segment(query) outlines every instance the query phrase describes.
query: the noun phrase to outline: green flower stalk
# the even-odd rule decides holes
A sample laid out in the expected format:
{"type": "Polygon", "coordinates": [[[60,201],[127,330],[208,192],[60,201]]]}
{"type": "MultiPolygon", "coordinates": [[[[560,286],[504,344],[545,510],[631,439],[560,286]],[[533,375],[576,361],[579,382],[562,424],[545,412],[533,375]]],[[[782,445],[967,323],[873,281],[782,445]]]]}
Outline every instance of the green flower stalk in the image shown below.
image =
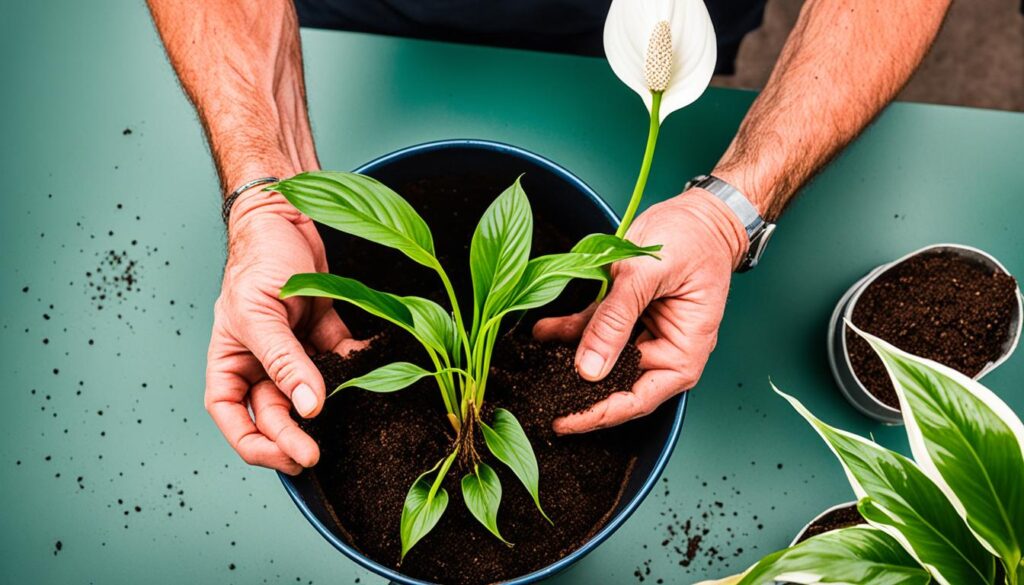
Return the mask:
{"type": "Polygon", "coordinates": [[[662,95],[669,85],[672,71],[672,40],[668,22],[659,20],[650,36],[645,61],[644,78],[651,97],[649,133],[640,170],[626,211],[615,235],[623,239],[631,224],[640,205],[649,175],[657,142],[661,121],[660,114],[662,95]]]}
{"type": "MultiPolygon", "coordinates": [[[[650,173],[661,124],[669,114],[691,103],[699,97],[707,87],[713,73],[717,56],[716,37],[706,8],[701,0],[613,0],[604,29],[604,46],[609,63],[616,75],[642,98],[650,113],[648,137],[638,176],[626,210],[615,235],[623,239],[639,209],[650,173]],[[637,48],[644,45],[635,41],[645,36],[647,41],[644,55],[637,55],[637,48]]],[[[598,302],[605,296],[606,284],[599,293],[598,302]]]]}

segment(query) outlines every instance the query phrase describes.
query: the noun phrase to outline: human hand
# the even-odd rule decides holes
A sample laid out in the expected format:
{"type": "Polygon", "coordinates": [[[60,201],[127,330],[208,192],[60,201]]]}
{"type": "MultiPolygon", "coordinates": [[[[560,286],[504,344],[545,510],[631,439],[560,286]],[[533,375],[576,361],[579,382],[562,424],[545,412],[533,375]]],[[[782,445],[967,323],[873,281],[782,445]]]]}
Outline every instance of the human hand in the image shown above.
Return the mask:
{"type": "Polygon", "coordinates": [[[618,262],[611,267],[612,285],[604,301],[574,315],[544,319],[535,324],[534,334],[539,340],[580,341],[574,365],[585,380],[596,381],[603,379],[615,364],[624,346],[629,342],[638,318],[645,327],[636,342],[641,354],[640,368],[645,371],[629,391],[616,392],[586,411],[554,420],[554,430],[560,434],[579,433],[616,425],[652,412],[658,405],[678,393],[694,387],[716,342],[733,270],[746,252],[749,241],[743,226],[726,205],[700,188],[653,206],[637,217],[626,237],[641,246],[663,244],[659,259],[640,257],[618,262]]]}
{"type": "Polygon", "coordinates": [[[250,190],[237,199],[230,217],[228,258],[220,296],[216,303],[207,365],[205,407],[228,441],[247,463],[271,468],[293,475],[318,462],[319,450],[314,440],[300,429],[289,413],[292,405],[303,418],[311,418],[320,412],[326,395],[324,380],[308,355],[313,352],[334,351],[343,355],[364,344],[353,340],[328,299],[298,297],[282,300],[278,297],[281,286],[295,273],[328,271],[324,247],[312,221],[289,204],[280,194],[250,190]]]}

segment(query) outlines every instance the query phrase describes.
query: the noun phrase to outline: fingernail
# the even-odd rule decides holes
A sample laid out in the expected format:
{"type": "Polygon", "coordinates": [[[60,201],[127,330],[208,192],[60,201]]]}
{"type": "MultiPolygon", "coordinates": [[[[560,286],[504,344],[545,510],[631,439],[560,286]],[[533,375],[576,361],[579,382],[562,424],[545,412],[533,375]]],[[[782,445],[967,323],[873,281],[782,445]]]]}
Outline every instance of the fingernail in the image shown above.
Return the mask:
{"type": "Polygon", "coordinates": [[[297,411],[301,416],[305,417],[312,413],[316,408],[317,404],[316,396],[312,388],[305,384],[300,384],[294,391],[292,395],[292,401],[297,411]]]}
{"type": "Polygon", "coordinates": [[[604,365],[604,358],[594,350],[586,350],[580,360],[578,368],[581,375],[586,378],[596,378],[600,375],[604,365]]]}

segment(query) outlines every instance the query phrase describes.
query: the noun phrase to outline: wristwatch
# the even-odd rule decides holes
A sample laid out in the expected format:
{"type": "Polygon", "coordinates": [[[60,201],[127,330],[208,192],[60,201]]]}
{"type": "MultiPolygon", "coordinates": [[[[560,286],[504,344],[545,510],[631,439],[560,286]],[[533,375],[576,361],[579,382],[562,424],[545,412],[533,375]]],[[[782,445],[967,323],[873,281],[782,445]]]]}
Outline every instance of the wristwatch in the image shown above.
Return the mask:
{"type": "Polygon", "coordinates": [[[750,244],[746,255],[737,268],[736,272],[744,272],[754,267],[758,264],[769,241],[777,225],[764,220],[750,201],[742,192],[727,182],[712,175],[699,175],[687,182],[684,191],[694,187],[704,189],[725,203],[735,214],[745,228],[750,244]]]}

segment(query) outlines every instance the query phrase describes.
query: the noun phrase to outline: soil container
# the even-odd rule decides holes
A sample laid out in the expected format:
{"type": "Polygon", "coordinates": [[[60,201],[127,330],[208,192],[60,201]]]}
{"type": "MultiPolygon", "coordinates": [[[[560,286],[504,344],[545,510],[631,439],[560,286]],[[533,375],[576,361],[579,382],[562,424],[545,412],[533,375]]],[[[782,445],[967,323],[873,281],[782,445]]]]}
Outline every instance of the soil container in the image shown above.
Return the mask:
{"type": "MultiPolygon", "coordinates": [[[[867,523],[859,514],[856,501],[851,501],[833,506],[823,511],[804,526],[797,534],[788,547],[792,547],[810,538],[829,531],[863,524],[867,523]]],[[[789,583],[775,582],[775,585],[789,585],[789,583]]]]}
{"type": "Polygon", "coordinates": [[[833,506],[825,510],[805,525],[791,542],[790,546],[794,546],[799,543],[812,537],[833,530],[867,523],[861,516],[857,509],[857,501],[852,501],[833,506]]]}
{"type": "Polygon", "coordinates": [[[1000,365],[1012,354],[1020,339],[1024,310],[1019,289],[1005,267],[989,254],[972,247],[955,244],[936,244],[915,251],[893,262],[877,267],[857,282],[840,298],[830,320],[827,338],[830,367],[840,390],[850,403],[864,414],[888,424],[902,424],[903,420],[895,394],[880,362],[864,341],[843,324],[847,320],[909,352],[942,362],[977,380],[1000,365]],[[935,293],[936,305],[929,305],[919,293],[925,286],[946,287],[935,293]],[[883,319],[897,310],[907,322],[883,319]],[[942,281],[933,278],[951,270],[958,274],[942,281]],[[868,324],[863,320],[870,309],[876,322],[868,324]],[[922,281],[926,281],[911,295],[905,293],[922,281]]]}
{"type": "MultiPolygon", "coordinates": [[[[583,435],[558,438],[549,427],[555,417],[584,409],[613,391],[628,390],[639,375],[639,352],[629,345],[608,379],[595,385],[581,381],[573,369],[574,346],[540,344],[529,337],[532,323],[539,317],[578,311],[595,298],[596,283],[573,282],[556,302],[510,322],[495,347],[484,412],[503,405],[516,414],[531,440],[539,462],[541,502],[555,525],[544,522],[526,491],[501,463],[492,462],[504,488],[498,519],[503,535],[516,546],[507,548],[471,517],[462,502],[457,473],[450,473],[444,484],[451,498],[446,512],[435,529],[414,547],[399,567],[399,520],[405,495],[416,476],[442,457],[450,439],[438,388],[424,382],[390,395],[351,390],[331,397],[317,419],[301,422],[322,447],[320,463],[296,477],[279,475],[288,493],[308,521],[333,546],[360,565],[396,583],[408,585],[505,583],[519,585],[540,581],[568,567],[594,549],[625,522],[651,490],[665,466],[680,433],[686,401],[684,394],[670,400],[642,421],[583,435]]],[[[449,271],[459,298],[471,298],[467,253],[473,229],[487,205],[520,174],[536,220],[532,256],[565,251],[587,233],[614,231],[618,220],[605,203],[578,178],[548,160],[510,145],[472,140],[455,140],[418,145],[387,155],[357,169],[393,188],[412,204],[432,228],[438,255],[449,271]]],[[[447,304],[434,275],[389,249],[322,227],[330,271],[400,295],[417,294],[447,304]]],[[[329,387],[392,360],[420,361],[425,355],[410,337],[350,307],[335,305],[355,337],[375,339],[369,348],[343,359],[329,354],[314,357],[329,387]]]]}

